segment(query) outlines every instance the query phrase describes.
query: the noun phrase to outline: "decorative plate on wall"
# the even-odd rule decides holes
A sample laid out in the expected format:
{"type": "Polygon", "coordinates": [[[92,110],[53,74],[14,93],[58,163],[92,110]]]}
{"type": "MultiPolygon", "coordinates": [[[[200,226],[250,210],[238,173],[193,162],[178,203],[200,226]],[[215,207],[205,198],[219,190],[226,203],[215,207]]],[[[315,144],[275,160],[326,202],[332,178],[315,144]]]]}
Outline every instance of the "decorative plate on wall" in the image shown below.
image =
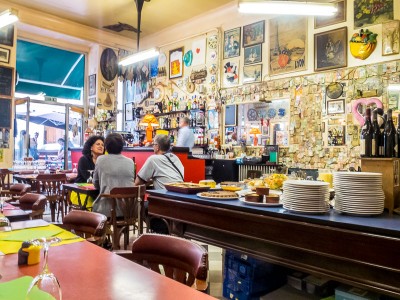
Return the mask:
{"type": "Polygon", "coordinates": [[[331,99],[336,99],[340,97],[342,95],[343,91],[343,85],[337,82],[336,82],[329,84],[326,88],[326,95],[331,99]]]}
{"type": "Polygon", "coordinates": [[[257,111],[254,109],[249,109],[247,113],[247,117],[249,121],[256,121],[257,119],[257,111]]]}

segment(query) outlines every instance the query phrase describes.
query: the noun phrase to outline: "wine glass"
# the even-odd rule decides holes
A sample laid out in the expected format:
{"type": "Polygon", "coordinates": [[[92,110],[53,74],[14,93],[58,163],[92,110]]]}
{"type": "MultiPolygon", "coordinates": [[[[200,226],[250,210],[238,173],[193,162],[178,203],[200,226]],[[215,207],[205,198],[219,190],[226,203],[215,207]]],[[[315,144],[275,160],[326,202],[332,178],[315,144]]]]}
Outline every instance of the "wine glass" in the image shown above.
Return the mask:
{"type": "Polygon", "coordinates": [[[62,293],[60,285],[55,275],[49,271],[48,264],[48,256],[49,246],[52,244],[61,242],[61,239],[56,237],[49,237],[45,238],[41,238],[30,241],[34,246],[42,246],[44,250],[44,263],[43,268],[41,273],[34,278],[30,285],[26,296],[26,300],[37,299],[37,296],[40,291],[44,292],[52,296],[51,300],[52,299],[58,300],[62,300],[62,293]]]}
{"type": "Polygon", "coordinates": [[[73,163],[74,167],[72,171],[73,173],[77,173],[78,172],[77,167],[77,163],[73,163]]]}
{"type": "Polygon", "coordinates": [[[87,183],[92,183],[93,182],[93,178],[92,175],[94,171],[95,170],[87,170],[90,174],[89,178],[87,179],[87,183]]]}

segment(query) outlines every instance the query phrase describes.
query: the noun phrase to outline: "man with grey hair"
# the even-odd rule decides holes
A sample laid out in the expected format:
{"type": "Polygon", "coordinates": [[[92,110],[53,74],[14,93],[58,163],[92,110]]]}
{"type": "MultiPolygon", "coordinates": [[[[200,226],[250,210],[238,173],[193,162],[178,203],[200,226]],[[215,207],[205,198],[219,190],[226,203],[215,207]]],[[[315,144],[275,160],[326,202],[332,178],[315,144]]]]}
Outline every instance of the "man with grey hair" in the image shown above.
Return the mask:
{"type": "Polygon", "coordinates": [[[165,189],[164,184],[175,182],[184,182],[184,168],[178,157],[172,153],[168,153],[170,146],[170,142],[167,135],[160,134],[155,136],[153,143],[153,148],[155,155],[150,156],[139,171],[135,180],[135,185],[148,184],[153,183],[155,189],[165,189]]]}
{"type": "Polygon", "coordinates": [[[190,129],[189,125],[190,119],[187,117],[185,117],[180,119],[179,126],[180,128],[178,134],[178,138],[176,146],[181,147],[188,147],[190,151],[194,145],[194,135],[192,129],[190,129]]]}

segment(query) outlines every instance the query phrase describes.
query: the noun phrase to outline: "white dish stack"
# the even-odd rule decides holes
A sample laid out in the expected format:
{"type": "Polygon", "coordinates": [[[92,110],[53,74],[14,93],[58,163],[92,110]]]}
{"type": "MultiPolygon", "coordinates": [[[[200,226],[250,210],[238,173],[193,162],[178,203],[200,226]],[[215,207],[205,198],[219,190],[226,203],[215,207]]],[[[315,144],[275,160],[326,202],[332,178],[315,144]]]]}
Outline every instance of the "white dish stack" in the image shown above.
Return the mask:
{"type": "Polygon", "coordinates": [[[344,213],[355,215],[377,215],[382,213],[384,209],[384,202],[385,198],[382,186],[382,173],[360,172],[334,172],[334,180],[333,178],[335,193],[335,210],[344,213]]]}
{"type": "Polygon", "coordinates": [[[328,212],[330,207],[329,204],[329,183],[319,181],[297,180],[286,180],[283,185],[283,192],[282,197],[283,207],[287,210],[300,213],[313,214],[322,214],[328,212]]]}

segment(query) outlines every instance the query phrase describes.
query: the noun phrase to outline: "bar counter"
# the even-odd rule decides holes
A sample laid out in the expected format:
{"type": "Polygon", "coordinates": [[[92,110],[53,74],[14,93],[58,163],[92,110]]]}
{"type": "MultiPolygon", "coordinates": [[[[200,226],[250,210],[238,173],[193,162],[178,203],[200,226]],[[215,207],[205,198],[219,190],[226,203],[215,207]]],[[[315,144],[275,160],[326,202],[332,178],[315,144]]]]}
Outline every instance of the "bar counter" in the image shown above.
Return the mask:
{"type": "Polygon", "coordinates": [[[182,194],[160,190],[149,191],[149,214],[170,220],[171,231],[176,234],[226,248],[242,251],[270,262],[289,267],[316,275],[325,276],[341,282],[397,297],[400,297],[400,241],[400,216],[385,213],[379,216],[369,217],[348,216],[332,211],[323,215],[308,215],[289,212],[281,207],[268,207],[250,206],[239,200],[206,200],[193,195],[182,194]]]}

